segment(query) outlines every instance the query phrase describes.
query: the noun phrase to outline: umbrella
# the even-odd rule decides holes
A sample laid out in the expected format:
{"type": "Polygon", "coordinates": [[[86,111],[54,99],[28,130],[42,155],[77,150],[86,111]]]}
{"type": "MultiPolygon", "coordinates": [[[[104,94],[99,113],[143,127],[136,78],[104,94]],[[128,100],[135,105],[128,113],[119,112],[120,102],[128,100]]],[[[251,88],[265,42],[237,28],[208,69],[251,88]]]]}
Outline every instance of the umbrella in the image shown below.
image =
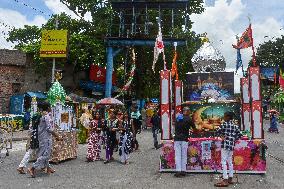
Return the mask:
{"type": "Polygon", "coordinates": [[[277,110],[273,109],[267,111],[270,113],[273,113],[271,112],[279,114],[279,112],[277,110]]]}
{"type": "Polygon", "coordinates": [[[124,105],[122,102],[117,99],[113,98],[105,98],[100,100],[96,103],[99,105],[124,105]]]}

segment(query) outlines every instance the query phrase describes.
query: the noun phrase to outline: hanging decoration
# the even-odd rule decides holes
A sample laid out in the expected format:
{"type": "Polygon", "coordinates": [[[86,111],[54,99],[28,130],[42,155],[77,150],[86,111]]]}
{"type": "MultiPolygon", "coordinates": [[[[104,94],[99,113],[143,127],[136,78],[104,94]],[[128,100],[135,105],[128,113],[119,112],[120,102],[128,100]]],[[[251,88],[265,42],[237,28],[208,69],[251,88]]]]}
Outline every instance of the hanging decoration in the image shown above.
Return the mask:
{"type": "Polygon", "coordinates": [[[128,90],[129,90],[131,84],[133,80],[136,68],[136,58],[134,49],[132,49],[132,65],[129,75],[129,77],[126,83],[121,90],[121,92],[114,98],[117,98],[122,95],[128,90]]]}
{"type": "Polygon", "coordinates": [[[177,44],[175,41],[174,45],[175,49],[174,56],[172,64],[172,68],[171,71],[172,77],[175,77],[176,75],[176,80],[178,80],[179,79],[178,74],[177,59],[177,51],[176,50],[177,44]]]}
{"type": "Polygon", "coordinates": [[[35,11],[43,14],[49,17],[53,16],[50,14],[48,14],[39,9],[33,7],[29,5],[24,2],[22,2],[18,0],[13,0],[16,2],[22,5],[31,9],[35,11]]]}
{"type": "Polygon", "coordinates": [[[158,59],[160,53],[163,53],[164,66],[164,70],[166,70],[166,64],[164,50],[164,44],[162,38],[161,25],[159,20],[158,26],[159,24],[159,30],[156,40],[154,50],[154,58],[152,68],[153,72],[155,72],[155,66],[158,59]]]}
{"type": "Polygon", "coordinates": [[[64,89],[60,83],[59,84],[58,80],[61,79],[62,75],[60,73],[56,73],[55,77],[56,79],[56,80],[53,84],[51,88],[49,90],[47,96],[47,98],[49,102],[52,106],[55,106],[58,101],[62,103],[63,104],[65,103],[66,95],[66,93],[64,89]]]}

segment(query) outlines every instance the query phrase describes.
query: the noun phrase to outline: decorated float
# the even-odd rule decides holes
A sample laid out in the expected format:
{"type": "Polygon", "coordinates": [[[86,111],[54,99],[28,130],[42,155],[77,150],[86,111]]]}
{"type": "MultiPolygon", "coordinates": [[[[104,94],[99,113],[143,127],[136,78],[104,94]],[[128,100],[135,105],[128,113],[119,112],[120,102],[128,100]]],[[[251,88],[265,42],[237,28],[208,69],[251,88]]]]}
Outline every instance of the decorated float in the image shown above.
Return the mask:
{"type": "Polygon", "coordinates": [[[241,79],[241,89],[242,95],[241,102],[234,97],[234,72],[225,72],[226,65],[223,56],[210,44],[209,40],[205,38],[203,45],[192,58],[193,67],[195,71],[187,74],[187,80],[183,82],[179,80],[172,81],[172,74],[170,70],[163,70],[160,72],[161,80],[161,109],[162,145],[160,155],[160,172],[166,172],[175,171],[175,159],[174,144],[173,140],[174,130],[172,126],[175,119],[170,116],[171,108],[173,102],[174,106],[175,117],[180,112],[182,107],[189,107],[192,113],[192,118],[196,128],[191,134],[189,140],[187,158],[187,172],[221,172],[221,138],[215,137],[215,131],[223,121],[223,116],[226,111],[230,111],[235,113],[235,123],[239,125],[244,135],[244,137],[236,142],[233,158],[234,158],[234,169],[239,173],[255,173],[259,174],[266,173],[266,162],[265,155],[266,147],[263,133],[261,109],[260,75],[259,68],[254,66],[248,68],[248,76],[241,79]]]}
{"type": "Polygon", "coordinates": [[[76,128],[77,124],[76,113],[76,109],[78,109],[78,104],[71,101],[67,102],[66,99],[66,94],[61,84],[57,81],[61,78],[61,74],[57,73],[56,76],[56,80],[48,92],[47,97],[48,100],[52,106],[52,115],[54,128],[59,134],[59,136],[64,139],[61,142],[53,138],[53,144],[52,155],[50,161],[54,163],[58,163],[65,160],[69,159],[73,159],[77,157],[77,151],[78,145],[76,128]]]}

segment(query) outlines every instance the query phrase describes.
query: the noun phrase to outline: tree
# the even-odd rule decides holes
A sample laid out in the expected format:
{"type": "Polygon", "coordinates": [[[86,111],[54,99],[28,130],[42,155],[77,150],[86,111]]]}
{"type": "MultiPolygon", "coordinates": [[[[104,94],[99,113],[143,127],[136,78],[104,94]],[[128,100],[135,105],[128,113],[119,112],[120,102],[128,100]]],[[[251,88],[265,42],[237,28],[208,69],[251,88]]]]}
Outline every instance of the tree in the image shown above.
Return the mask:
{"type": "Polygon", "coordinates": [[[256,60],[259,65],[265,67],[273,67],[278,66],[284,69],[284,37],[283,35],[279,38],[278,38],[274,41],[269,40],[268,42],[265,42],[258,47],[257,49],[256,60]]]}
{"type": "MultiPolygon", "coordinates": [[[[98,64],[104,66],[106,61],[106,54],[104,42],[105,37],[109,35],[111,30],[114,33],[118,33],[118,27],[112,27],[111,20],[118,14],[112,9],[110,1],[100,0],[61,0],[66,6],[82,19],[73,19],[64,13],[52,16],[42,27],[30,26],[26,26],[21,29],[13,29],[9,34],[8,41],[17,43],[16,48],[28,53],[33,53],[38,70],[42,70],[43,74],[49,60],[39,58],[39,53],[41,33],[42,29],[54,29],[55,20],[58,15],[59,24],[58,29],[67,29],[69,33],[69,45],[68,43],[69,52],[67,62],[74,64],[77,71],[80,70],[87,70],[92,63],[98,64]],[[92,21],[86,21],[82,18],[89,12],[92,16],[92,21]]],[[[160,57],[157,64],[156,73],[152,71],[151,66],[153,59],[153,47],[137,47],[135,50],[137,54],[137,70],[134,78],[131,96],[138,98],[157,97],[159,94],[159,75],[158,71],[163,68],[163,63],[160,57]]],[[[201,42],[198,35],[191,31],[192,26],[192,22],[188,23],[186,28],[182,28],[184,16],[179,16],[176,20],[175,28],[172,30],[168,23],[170,23],[170,17],[163,17],[163,33],[174,37],[187,39],[187,47],[178,47],[179,58],[178,59],[178,67],[181,79],[185,79],[185,73],[192,71],[191,58],[196,51],[201,46],[201,42]]],[[[124,79],[125,75],[121,68],[126,63],[127,70],[129,70],[130,61],[129,54],[126,49],[119,54],[115,59],[114,69],[119,71],[120,88],[124,83],[124,79]],[[128,57],[129,62],[125,62],[126,57],[128,57]]],[[[202,0],[189,0],[188,9],[191,14],[198,14],[204,11],[202,0]]],[[[170,68],[173,57],[173,48],[166,47],[167,68],[170,68]]],[[[158,31],[157,24],[154,24],[153,28],[148,36],[129,36],[132,37],[142,37],[155,38],[158,31]]],[[[157,11],[153,11],[149,13],[150,19],[155,23],[156,21],[157,11]]],[[[183,13],[182,10],[176,10],[180,13],[183,13]]]]}

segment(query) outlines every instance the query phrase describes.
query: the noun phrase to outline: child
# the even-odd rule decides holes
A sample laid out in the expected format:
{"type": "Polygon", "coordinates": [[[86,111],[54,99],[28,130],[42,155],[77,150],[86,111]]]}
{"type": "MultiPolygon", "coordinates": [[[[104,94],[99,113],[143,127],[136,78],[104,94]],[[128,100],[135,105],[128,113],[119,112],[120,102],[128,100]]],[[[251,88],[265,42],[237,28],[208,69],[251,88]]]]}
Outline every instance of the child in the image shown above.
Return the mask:
{"type": "Polygon", "coordinates": [[[119,154],[121,159],[121,163],[126,164],[128,164],[127,159],[128,161],[129,155],[132,151],[132,128],[129,119],[128,113],[125,113],[124,116],[123,120],[120,125],[119,130],[120,128],[120,132],[119,149],[119,154]]]}
{"type": "Polygon", "coordinates": [[[268,131],[271,132],[279,133],[278,128],[278,127],[277,113],[278,113],[275,109],[274,111],[270,111],[270,127],[268,131]]]}
{"type": "Polygon", "coordinates": [[[157,111],[155,109],[153,117],[151,119],[152,127],[152,131],[154,142],[154,146],[156,150],[159,149],[159,145],[157,135],[159,131],[160,127],[160,118],[157,111]]]}
{"type": "Polygon", "coordinates": [[[230,112],[226,112],[224,115],[224,121],[216,132],[216,136],[221,136],[223,140],[222,143],[221,148],[221,161],[223,173],[223,180],[218,183],[215,184],[216,187],[226,187],[233,183],[232,178],[233,180],[233,152],[236,139],[237,140],[242,137],[242,135],[237,125],[235,125],[233,121],[234,113],[230,112]],[[227,162],[229,166],[229,176],[228,178],[227,169],[227,162]]]}
{"type": "Polygon", "coordinates": [[[110,111],[109,109],[109,117],[106,121],[105,120],[104,129],[106,133],[106,159],[104,162],[104,164],[106,164],[110,162],[110,160],[113,160],[113,152],[115,147],[116,141],[116,131],[118,130],[118,126],[119,122],[117,118],[116,117],[117,112],[115,110],[111,109],[110,111]]]}

